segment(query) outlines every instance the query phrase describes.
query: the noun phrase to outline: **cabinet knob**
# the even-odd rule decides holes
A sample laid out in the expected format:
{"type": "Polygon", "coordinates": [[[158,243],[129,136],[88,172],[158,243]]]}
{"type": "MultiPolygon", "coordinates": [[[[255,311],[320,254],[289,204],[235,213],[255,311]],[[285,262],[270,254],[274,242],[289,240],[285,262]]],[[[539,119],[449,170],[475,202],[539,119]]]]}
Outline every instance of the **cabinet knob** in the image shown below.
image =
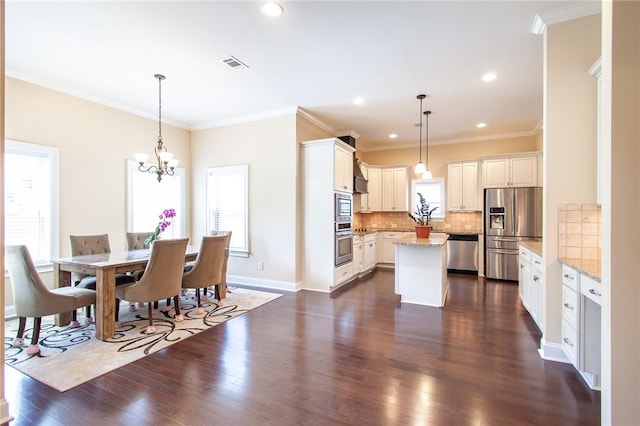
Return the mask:
{"type": "Polygon", "coordinates": [[[574,347],[572,346],[574,346],[568,338],[563,338],[563,341],[570,346],[574,347]]]}
{"type": "Polygon", "coordinates": [[[564,306],[569,309],[574,310],[574,307],[567,303],[564,303],[564,306]]]}
{"type": "Polygon", "coordinates": [[[533,278],[534,281],[538,281],[539,280],[538,276],[534,275],[533,278]]]}
{"type": "Polygon", "coordinates": [[[594,289],[589,289],[589,293],[591,293],[591,294],[599,297],[603,295],[602,294],[594,289]]]}
{"type": "Polygon", "coordinates": [[[573,280],[573,277],[568,274],[564,274],[563,276],[568,279],[573,280]]]}

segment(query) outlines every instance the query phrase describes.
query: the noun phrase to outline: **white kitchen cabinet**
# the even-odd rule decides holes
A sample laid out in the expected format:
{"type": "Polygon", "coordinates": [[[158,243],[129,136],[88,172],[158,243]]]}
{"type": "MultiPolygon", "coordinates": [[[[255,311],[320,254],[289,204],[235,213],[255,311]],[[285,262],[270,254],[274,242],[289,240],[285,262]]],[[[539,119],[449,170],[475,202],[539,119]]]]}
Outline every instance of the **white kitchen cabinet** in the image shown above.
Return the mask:
{"type": "Polygon", "coordinates": [[[574,365],[588,385],[593,389],[599,389],[601,372],[601,312],[602,284],[591,277],[563,264],[562,271],[563,295],[562,302],[562,337],[561,346],[568,359],[574,365]]]}
{"type": "Polygon", "coordinates": [[[395,247],[393,241],[400,238],[400,232],[383,232],[382,263],[391,264],[395,264],[395,247]]]}
{"type": "Polygon", "coordinates": [[[352,272],[354,276],[359,275],[363,270],[363,252],[362,237],[358,235],[354,235],[353,240],[353,267],[352,272]]]}
{"type": "Polygon", "coordinates": [[[377,233],[373,233],[371,234],[365,234],[363,241],[363,264],[362,271],[365,272],[373,269],[376,265],[377,233]]]}
{"type": "Polygon", "coordinates": [[[517,187],[539,186],[538,179],[538,154],[533,155],[493,158],[487,158],[483,160],[483,184],[484,188],[517,187]]]}
{"type": "MultiPolygon", "coordinates": [[[[344,272],[352,273],[347,278],[353,278],[353,262],[335,267],[335,191],[336,177],[344,173],[335,171],[341,168],[347,156],[345,152],[353,153],[354,148],[335,138],[328,138],[319,140],[305,141],[300,143],[301,178],[302,236],[303,263],[301,268],[302,288],[310,290],[328,292],[332,291],[348,281],[344,272]]],[[[349,168],[352,168],[352,156],[349,156],[349,168]]]]}
{"type": "Polygon", "coordinates": [[[481,210],[479,201],[478,172],[478,162],[473,162],[453,163],[448,165],[447,194],[447,209],[450,211],[472,211],[481,210]]]}
{"type": "Polygon", "coordinates": [[[353,193],[353,150],[351,150],[341,144],[336,142],[334,146],[334,190],[344,192],[353,193]]]}
{"type": "Polygon", "coordinates": [[[531,278],[530,250],[520,246],[519,253],[519,295],[522,303],[528,312],[530,310],[531,288],[530,282],[531,278]]]}
{"type": "Polygon", "coordinates": [[[407,167],[395,167],[393,168],[383,168],[382,173],[381,210],[384,211],[400,212],[407,211],[408,177],[407,167]]]}
{"type": "Polygon", "coordinates": [[[542,256],[521,245],[519,247],[519,294],[523,304],[540,330],[543,330],[544,318],[543,314],[544,304],[544,286],[542,270],[542,256]]]}
{"type": "Polygon", "coordinates": [[[369,166],[368,171],[368,185],[367,183],[368,192],[367,196],[368,200],[367,211],[370,212],[377,211],[381,211],[381,184],[382,186],[381,176],[382,170],[378,167],[373,167],[369,166]]]}

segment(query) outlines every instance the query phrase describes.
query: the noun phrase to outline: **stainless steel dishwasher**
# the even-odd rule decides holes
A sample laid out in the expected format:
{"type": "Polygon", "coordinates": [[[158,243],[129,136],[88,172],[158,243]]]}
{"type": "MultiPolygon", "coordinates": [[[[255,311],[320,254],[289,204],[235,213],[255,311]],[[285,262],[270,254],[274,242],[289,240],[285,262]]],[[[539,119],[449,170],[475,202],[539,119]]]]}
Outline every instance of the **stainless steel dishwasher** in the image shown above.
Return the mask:
{"type": "Polygon", "coordinates": [[[447,269],[451,272],[474,274],[478,274],[478,234],[462,234],[450,233],[447,243],[447,269]]]}

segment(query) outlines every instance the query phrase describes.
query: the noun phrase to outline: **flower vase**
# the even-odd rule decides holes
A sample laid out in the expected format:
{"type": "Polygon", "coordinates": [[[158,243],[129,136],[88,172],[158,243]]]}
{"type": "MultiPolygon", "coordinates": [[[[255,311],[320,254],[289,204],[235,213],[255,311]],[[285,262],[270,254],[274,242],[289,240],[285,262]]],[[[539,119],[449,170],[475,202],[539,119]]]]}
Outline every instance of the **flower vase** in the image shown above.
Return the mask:
{"type": "Polygon", "coordinates": [[[417,225],[415,226],[416,232],[416,237],[419,238],[429,238],[430,233],[431,229],[431,225],[417,225]]]}

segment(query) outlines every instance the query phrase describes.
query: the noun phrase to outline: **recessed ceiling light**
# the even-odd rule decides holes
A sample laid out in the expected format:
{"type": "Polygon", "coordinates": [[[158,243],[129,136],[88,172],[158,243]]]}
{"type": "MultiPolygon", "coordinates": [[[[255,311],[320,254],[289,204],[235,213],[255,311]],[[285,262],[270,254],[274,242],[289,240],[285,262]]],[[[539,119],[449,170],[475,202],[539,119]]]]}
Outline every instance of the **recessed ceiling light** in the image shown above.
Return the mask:
{"type": "Polygon", "coordinates": [[[365,102],[363,98],[358,97],[353,100],[353,103],[356,105],[363,105],[365,102]]]}
{"type": "Polygon", "coordinates": [[[494,72],[488,72],[482,76],[482,81],[486,82],[490,82],[496,80],[497,78],[497,74],[494,72]]]}
{"type": "Polygon", "coordinates": [[[282,15],[284,11],[283,7],[280,5],[276,3],[273,2],[269,2],[264,4],[261,8],[261,13],[266,16],[272,17],[276,17],[282,15]]]}
{"type": "Polygon", "coordinates": [[[389,135],[389,138],[394,139],[398,137],[398,135],[394,133],[393,133],[389,135]]]}
{"type": "Polygon", "coordinates": [[[479,123],[475,126],[478,128],[483,128],[487,126],[487,124],[483,122],[479,123]]]}

